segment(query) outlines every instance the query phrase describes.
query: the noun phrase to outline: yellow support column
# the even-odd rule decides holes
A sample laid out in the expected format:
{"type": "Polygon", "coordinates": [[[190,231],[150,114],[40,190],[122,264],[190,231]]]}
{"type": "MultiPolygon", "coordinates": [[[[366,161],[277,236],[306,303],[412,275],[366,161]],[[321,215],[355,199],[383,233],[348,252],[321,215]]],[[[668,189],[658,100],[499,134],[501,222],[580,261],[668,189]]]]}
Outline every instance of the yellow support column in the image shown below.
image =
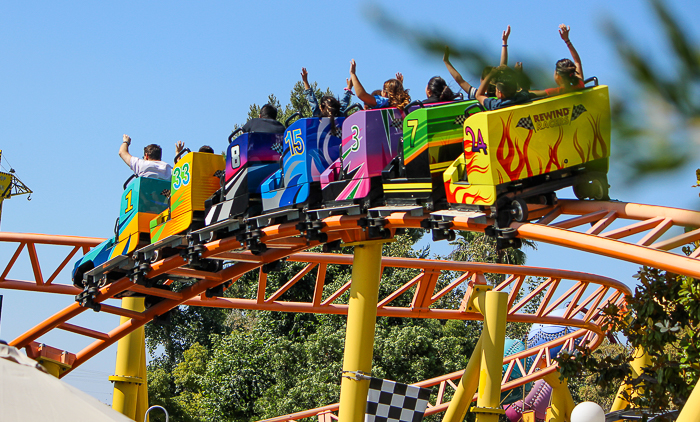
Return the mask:
{"type": "Polygon", "coordinates": [[[559,377],[559,371],[554,372],[546,375],[542,378],[552,387],[551,400],[551,405],[547,411],[546,422],[566,422],[570,421],[572,412],[575,405],[566,381],[561,381],[559,377]]]}
{"type": "Polygon", "coordinates": [[[476,422],[498,422],[500,414],[505,414],[504,410],[500,406],[501,382],[508,303],[508,293],[504,292],[489,291],[485,293],[484,307],[479,306],[480,310],[484,315],[482,354],[480,366],[479,388],[476,408],[472,408],[471,411],[477,413],[476,422]]]}
{"type": "Polygon", "coordinates": [[[143,381],[138,387],[137,399],[136,418],[136,422],[143,422],[147,411],[149,407],[148,398],[148,392],[147,369],[145,348],[145,330],[141,328],[141,338],[140,342],[144,345],[144,348],[141,354],[141,359],[139,371],[139,376],[143,381]]]}
{"type": "MultiPolygon", "coordinates": [[[[132,419],[137,420],[137,407],[139,386],[145,381],[139,376],[142,356],[145,352],[144,335],[144,328],[141,327],[118,341],[117,355],[115,369],[115,375],[108,378],[114,383],[113,401],[112,405],[113,409],[132,419]]],[[[144,309],[144,297],[124,297],[122,301],[122,308],[142,313],[144,309]]],[[[126,323],[130,318],[122,316],[119,323],[126,323]]],[[[143,414],[140,419],[143,420],[143,414]]]]}
{"type": "MultiPolygon", "coordinates": [[[[637,377],[642,374],[643,368],[650,365],[650,356],[640,347],[635,350],[634,358],[631,364],[632,373],[632,377],[637,377]]],[[[632,391],[630,386],[624,383],[619,387],[619,389],[610,411],[611,412],[624,409],[632,405],[628,401],[623,398],[623,393],[626,391],[633,398],[638,396],[638,393],[632,391]]]]}
{"type": "Polygon", "coordinates": [[[691,394],[688,398],[685,405],[681,411],[676,422],[700,422],[700,382],[694,388],[691,394]]]}
{"type": "Polygon", "coordinates": [[[461,379],[457,389],[443,418],[442,422],[463,422],[474,395],[477,391],[479,378],[479,372],[481,361],[483,332],[469,360],[466,368],[461,379]]]}
{"type": "Polygon", "coordinates": [[[364,374],[370,374],[372,360],[378,298],[378,290],[381,274],[382,241],[364,243],[355,246],[352,273],[352,278],[349,301],[343,367],[343,377],[341,381],[339,420],[343,422],[360,422],[364,420],[369,381],[356,379],[354,375],[360,371],[364,374]]]}

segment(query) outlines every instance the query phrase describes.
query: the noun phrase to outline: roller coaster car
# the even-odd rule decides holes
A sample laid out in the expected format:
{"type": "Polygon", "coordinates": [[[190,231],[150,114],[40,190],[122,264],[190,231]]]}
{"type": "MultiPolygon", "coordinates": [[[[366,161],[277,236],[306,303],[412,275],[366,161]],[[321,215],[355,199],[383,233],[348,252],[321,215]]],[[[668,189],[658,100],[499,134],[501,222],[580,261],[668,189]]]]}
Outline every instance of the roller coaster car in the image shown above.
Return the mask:
{"type": "Polygon", "coordinates": [[[229,145],[227,151],[224,175],[221,179],[221,186],[206,203],[206,213],[205,222],[207,226],[212,226],[218,223],[225,224],[227,220],[237,220],[260,214],[262,210],[261,190],[262,182],[278,169],[281,149],[283,141],[283,134],[258,133],[243,133],[240,129],[229,135],[229,145]],[[242,133],[239,137],[234,137],[238,133],[242,133]]]}
{"type": "Polygon", "coordinates": [[[463,151],[463,124],[467,116],[479,111],[473,107],[478,101],[468,100],[415,109],[403,121],[403,135],[399,153],[382,172],[384,196],[388,205],[421,205],[431,210],[447,208],[442,173],[463,151]]]}
{"type": "Polygon", "coordinates": [[[403,114],[397,108],[357,111],[347,118],[343,124],[342,135],[341,155],[321,176],[321,182],[324,206],[333,207],[340,205],[360,204],[365,208],[383,203],[381,172],[398,153],[403,118],[403,114]]]}
{"type": "Polygon", "coordinates": [[[282,152],[282,157],[279,168],[262,184],[262,194],[263,210],[267,214],[283,210],[296,209],[305,209],[319,205],[322,199],[320,177],[340,156],[340,133],[345,117],[337,117],[334,130],[330,118],[301,118],[289,126],[284,135],[284,144],[278,147],[282,152]]]}
{"type": "Polygon", "coordinates": [[[225,164],[225,158],[219,154],[192,152],[186,149],[181,152],[182,158],[177,157],[172,173],[169,200],[169,207],[150,222],[150,229],[151,243],[155,244],[171,236],[198,229],[204,226],[205,208],[205,201],[213,195],[220,186],[219,172],[224,170],[225,164]]]}
{"type": "Polygon", "coordinates": [[[556,202],[555,190],[571,186],[579,199],[589,198],[599,200],[608,200],[607,175],[610,151],[610,110],[607,86],[598,86],[594,87],[522,105],[475,114],[464,122],[464,151],[443,174],[447,199],[452,208],[489,210],[496,215],[498,227],[506,227],[512,220],[525,221],[538,217],[528,210],[528,204],[551,205],[556,202]]]}
{"type": "MultiPolygon", "coordinates": [[[[84,278],[85,274],[96,268],[109,266],[110,261],[114,263],[113,267],[119,267],[117,261],[126,261],[128,256],[135,250],[150,243],[149,230],[149,222],[168,206],[165,198],[161,193],[169,188],[170,182],[166,180],[132,176],[124,185],[124,190],[121,200],[120,214],[115,225],[115,235],[97,246],[76,262],[72,274],[73,285],[81,289],[85,288],[84,278]]],[[[120,271],[116,271],[113,277],[118,275],[120,271]]]]}

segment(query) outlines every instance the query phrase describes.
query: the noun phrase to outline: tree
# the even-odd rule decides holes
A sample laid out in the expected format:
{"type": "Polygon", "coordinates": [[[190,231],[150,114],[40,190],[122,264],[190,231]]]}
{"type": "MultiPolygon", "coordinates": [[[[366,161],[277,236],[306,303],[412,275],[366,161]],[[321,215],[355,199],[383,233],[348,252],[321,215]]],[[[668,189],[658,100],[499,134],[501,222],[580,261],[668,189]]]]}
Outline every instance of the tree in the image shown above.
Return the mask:
{"type": "Polygon", "coordinates": [[[571,379],[582,373],[594,374],[595,385],[608,388],[600,393],[611,393],[624,380],[638,396],[634,398],[625,393],[625,398],[636,407],[648,408],[661,411],[682,407],[700,378],[700,366],[697,362],[700,357],[700,280],[665,272],[653,268],[643,267],[636,276],[640,284],[627,302],[627,309],[619,309],[614,305],[610,305],[604,310],[607,320],[605,328],[623,334],[627,339],[629,347],[610,354],[587,350],[584,346],[577,347],[574,354],[561,354],[557,360],[560,364],[562,376],[571,379]],[[651,363],[637,378],[630,375],[630,364],[636,348],[643,348],[649,355],[651,363]]]}

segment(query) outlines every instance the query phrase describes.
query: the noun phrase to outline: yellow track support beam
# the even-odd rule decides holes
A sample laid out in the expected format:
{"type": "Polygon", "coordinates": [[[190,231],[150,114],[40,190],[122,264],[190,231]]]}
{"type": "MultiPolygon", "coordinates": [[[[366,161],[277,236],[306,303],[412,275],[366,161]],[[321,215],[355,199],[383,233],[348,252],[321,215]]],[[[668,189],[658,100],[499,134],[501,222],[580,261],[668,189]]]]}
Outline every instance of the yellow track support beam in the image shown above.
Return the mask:
{"type": "Polygon", "coordinates": [[[381,274],[382,242],[369,242],[355,245],[348,312],[340,399],[339,420],[345,422],[364,422],[369,381],[356,379],[355,374],[361,373],[369,375],[371,370],[378,298],[378,290],[381,274]]]}
{"type": "MultiPolygon", "coordinates": [[[[642,374],[643,368],[650,365],[650,356],[640,347],[635,350],[634,358],[631,364],[632,373],[632,377],[637,377],[642,374]]],[[[610,410],[611,412],[624,409],[628,407],[633,407],[628,401],[623,398],[623,393],[626,391],[633,398],[638,396],[638,393],[632,391],[631,387],[627,384],[623,383],[620,387],[610,410]]]]}
{"type": "MultiPolygon", "coordinates": [[[[118,345],[115,371],[115,375],[108,378],[114,383],[113,401],[112,405],[113,409],[136,421],[143,421],[147,404],[139,406],[139,390],[141,385],[145,383],[145,377],[141,370],[143,359],[145,364],[145,340],[144,328],[141,327],[119,340],[118,345]],[[143,414],[138,414],[137,410],[143,409],[143,414]]],[[[138,312],[144,312],[144,298],[134,297],[124,297],[122,301],[122,308],[138,312]]],[[[122,316],[120,320],[120,325],[126,322],[131,318],[122,316]]]]}
{"type": "Polygon", "coordinates": [[[558,370],[544,376],[543,379],[552,387],[551,404],[547,411],[547,415],[545,419],[548,422],[567,422],[571,420],[571,414],[575,406],[574,402],[566,381],[567,380],[561,381],[559,377],[559,371],[558,370]]]}
{"type": "Polygon", "coordinates": [[[481,360],[483,337],[483,332],[468,362],[466,369],[462,376],[458,387],[441,422],[462,422],[466,416],[466,414],[478,387],[479,375],[481,360]]]}
{"type": "Polygon", "coordinates": [[[50,374],[57,378],[59,378],[60,375],[62,371],[62,366],[58,363],[57,362],[45,359],[39,359],[38,361],[48,372],[50,374]]]}
{"type": "Polygon", "coordinates": [[[487,291],[482,302],[480,294],[475,300],[477,306],[484,316],[484,326],[483,326],[479,383],[477,406],[471,409],[472,412],[477,413],[476,422],[498,422],[500,414],[505,414],[504,410],[500,406],[501,380],[508,306],[508,292],[487,291]]]}

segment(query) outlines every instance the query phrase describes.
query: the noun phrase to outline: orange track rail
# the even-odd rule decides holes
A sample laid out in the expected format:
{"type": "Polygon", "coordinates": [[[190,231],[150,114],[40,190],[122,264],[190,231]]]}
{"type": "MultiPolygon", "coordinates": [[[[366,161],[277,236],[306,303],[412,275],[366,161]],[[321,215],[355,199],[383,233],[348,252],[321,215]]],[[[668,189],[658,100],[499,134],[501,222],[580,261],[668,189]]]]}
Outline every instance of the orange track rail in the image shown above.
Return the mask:
{"type": "MultiPolygon", "coordinates": [[[[186,262],[181,256],[168,257],[153,264],[147,278],[168,274],[191,277],[200,280],[178,293],[135,285],[125,277],[101,289],[97,301],[101,302],[127,290],[163,297],[162,301],[142,313],[134,312],[103,304],[102,312],[130,317],[129,321],[105,333],[69,323],[70,319],[87,310],[74,303],[44,321],[11,342],[13,346],[30,348],[44,334],[56,328],[91,337],[96,341],[75,355],[74,368],[150,320],[181,304],[263,310],[345,314],[348,308],[339,300],[350,284],[334,292],[323,291],[326,265],[350,265],[352,257],[333,254],[314,254],[301,252],[318,243],[307,244],[292,222],[266,227],[261,240],[271,249],[260,256],[238,251],[242,247],[233,237],[208,243],[202,257],[235,260],[236,264],[216,273],[208,273],[185,268],[186,262]],[[264,264],[287,257],[292,261],[307,262],[305,268],[276,292],[267,293],[265,273],[259,272],[258,294],[255,299],[235,298],[205,298],[205,290],[259,268],[264,264]],[[285,292],[306,275],[316,274],[316,289],[311,302],[293,302],[282,300],[285,292]]],[[[584,334],[594,348],[602,341],[599,309],[611,302],[622,304],[629,291],[623,284],[605,277],[575,272],[527,267],[394,258],[383,258],[382,267],[414,268],[419,271],[414,279],[379,301],[378,316],[456,319],[481,319],[480,314],[464,309],[473,284],[483,284],[487,273],[506,274],[506,280],[495,289],[509,292],[509,321],[518,322],[557,324],[578,327],[583,330],[560,341],[565,342],[584,334]],[[444,294],[464,291],[461,309],[439,309],[435,303],[444,294]],[[538,276],[546,278],[534,291],[517,300],[526,276],[538,276]],[[441,291],[434,291],[438,278],[445,271],[456,271],[457,277],[441,291]],[[531,314],[523,311],[528,301],[545,291],[541,306],[531,314]],[[391,306],[392,301],[404,294],[413,294],[411,305],[407,307],[391,306]],[[565,317],[554,317],[549,314],[566,303],[565,317]]],[[[530,210],[543,217],[536,223],[512,223],[519,237],[604,255],[693,277],[700,277],[700,248],[689,256],[677,252],[681,246],[700,240],[700,212],[630,203],[561,200],[555,207],[530,210]],[[690,231],[664,240],[659,239],[673,226],[690,227],[690,231]],[[622,227],[605,231],[615,221],[624,223],[622,227]]],[[[0,241],[19,243],[18,247],[0,277],[0,287],[75,295],[79,291],[70,285],[53,283],[57,276],[80,249],[84,253],[104,239],[26,234],[0,233],[0,241]],[[62,263],[45,279],[36,249],[38,243],[71,248],[62,263]],[[6,279],[20,254],[27,250],[35,277],[33,281],[6,279]]],[[[323,220],[330,241],[341,239],[346,243],[364,240],[364,231],[358,225],[359,216],[332,216],[323,220]]],[[[482,231],[493,222],[479,212],[454,213],[450,228],[457,230],[482,231]]],[[[386,217],[388,229],[421,227],[421,222],[430,216],[415,217],[401,211],[386,217]]],[[[434,380],[424,381],[425,385],[440,385],[441,392],[460,374],[456,373],[434,380]]],[[[544,359],[548,368],[552,368],[546,351],[552,344],[523,352],[544,359]]],[[[532,367],[527,373],[538,379],[544,374],[532,367]]],[[[519,355],[504,359],[504,364],[515,365],[519,355]]],[[[443,409],[439,399],[431,409],[443,409]]]]}

